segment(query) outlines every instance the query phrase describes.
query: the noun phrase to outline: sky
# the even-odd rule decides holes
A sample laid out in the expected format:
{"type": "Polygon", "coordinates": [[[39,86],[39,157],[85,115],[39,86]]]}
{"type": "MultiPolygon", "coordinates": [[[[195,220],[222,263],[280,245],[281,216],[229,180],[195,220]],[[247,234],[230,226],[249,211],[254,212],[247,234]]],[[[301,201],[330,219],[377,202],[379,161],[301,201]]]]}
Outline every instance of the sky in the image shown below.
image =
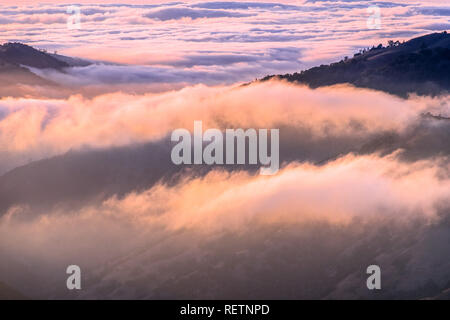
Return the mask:
{"type": "MultiPolygon", "coordinates": [[[[386,44],[389,39],[406,40],[416,36],[450,29],[450,6],[441,1],[329,1],[287,1],[273,2],[249,1],[245,2],[233,1],[84,1],[76,1],[80,11],[80,28],[69,28],[67,23],[74,13],[66,12],[73,1],[47,1],[43,4],[27,1],[0,1],[0,42],[17,41],[66,55],[127,65],[138,65],[140,70],[130,69],[126,78],[122,80],[123,69],[111,65],[108,70],[108,78],[113,82],[149,82],[227,84],[252,80],[266,75],[299,71],[313,66],[340,60],[345,56],[350,56],[360,49],[381,43],[386,44]],[[377,6],[380,11],[379,29],[367,24],[374,11],[368,11],[370,6],[377,6]]],[[[104,72],[95,67],[78,69],[81,77],[89,76],[93,81],[104,82],[104,72]]],[[[58,79],[69,83],[75,79],[58,79]]]]}

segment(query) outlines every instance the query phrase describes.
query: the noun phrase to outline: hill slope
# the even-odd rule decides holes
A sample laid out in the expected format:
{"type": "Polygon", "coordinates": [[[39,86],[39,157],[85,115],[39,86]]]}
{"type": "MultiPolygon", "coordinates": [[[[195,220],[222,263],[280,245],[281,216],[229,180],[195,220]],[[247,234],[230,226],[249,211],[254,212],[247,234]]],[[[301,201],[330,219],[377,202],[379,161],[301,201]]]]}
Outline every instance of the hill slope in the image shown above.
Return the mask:
{"type": "Polygon", "coordinates": [[[349,83],[358,87],[370,88],[405,97],[409,93],[415,92],[420,95],[436,95],[450,91],[450,34],[444,33],[435,33],[412,39],[403,43],[393,42],[387,47],[379,45],[368,50],[358,53],[352,59],[344,59],[339,62],[312,68],[299,73],[267,76],[262,81],[271,79],[275,77],[293,82],[304,83],[313,88],[344,83],[349,83]]]}
{"type": "Polygon", "coordinates": [[[63,61],[59,60],[51,55],[47,53],[33,48],[33,47],[19,43],[6,43],[0,46],[0,61],[2,64],[19,65],[24,65],[37,68],[49,68],[60,69],[65,67],[69,67],[69,64],[63,61]]]}
{"type": "Polygon", "coordinates": [[[55,54],[50,54],[44,51],[41,51],[27,45],[19,43],[6,43],[0,46],[0,86],[10,86],[16,84],[45,86],[48,85],[57,85],[46,79],[44,79],[31,72],[27,67],[31,67],[41,69],[54,69],[63,72],[65,67],[82,66],[88,65],[91,63],[84,60],[72,58],[55,54]]]}

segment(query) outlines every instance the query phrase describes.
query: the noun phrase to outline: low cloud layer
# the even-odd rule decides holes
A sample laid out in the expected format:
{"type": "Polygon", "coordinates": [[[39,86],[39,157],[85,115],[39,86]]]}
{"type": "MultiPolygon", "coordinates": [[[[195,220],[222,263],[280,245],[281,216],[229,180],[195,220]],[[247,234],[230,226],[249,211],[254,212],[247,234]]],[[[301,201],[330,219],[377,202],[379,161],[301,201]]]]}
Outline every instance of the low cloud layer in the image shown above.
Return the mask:
{"type": "Polygon", "coordinates": [[[36,297],[121,298],[159,298],[264,297],[279,298],[370,297],[369,292],[359,289],[365,282],[359,269],[376,262],[384,269],[384,297],[423,297],[427,292],[411,292],[432,281],[437,288],[429,294],[439,294],[439,288],[444,288],[448,274],[448,261],[438,259],[448,251],[447,242],[442,242],[443,248],[433,251],[431,234],[436,233],[448,238],[448,218],[449,180],[438,178],[439,166],[432,161],[421,161],[411,166],[391,158],[347,156],[322,167],[305,164],[293,164],[272,177],[253,176],[244,172],[230,173],[214,171],[202,178],[185,180],[173,186],[159,184],[148,190],[130,194],[123,198],[112,197],[100,203],[86,206],[76,210],[54,208],[50,213],[30,219],[24,219],[24,214],[34,208],[17,206],[0,219],[1,260],[0,269],[7,272],[9,282],[22,291],[36,297]],[[64,290],[62,271],[65,265],[75,262],[83,268],[85,282],[83,291],[73,296],[64,290]],[[313,290],[306,292],[297,280],[309,278],[313,290]],[[252,289],[246,295],[240,289],[240,282],[252,289]],[[210,283],[219,285],[224,279],[227,283],[221,291],[210,283]],[[196,271],[208,274],[208,280],[196,275],[196,271]],[[26,271],[23,261],[29,266],[28,278],[22,276],[26,271]],[[298,286],[295,290],[288,283],[296,279],[298,286]],[[251,283],[259,279],[264,282],[262,287],[251,283]],[[192,292],[192,287],[202,287],[204,291],[192,292]],[[322,282],[327,290],[319,290],[318,283],[322,282]],[[400,273],[405,281],[395,281],[400,273]],[[412,276],[415,280],[415,286],[408,283],[412,276]],[[281,281],[272,274],[283,274],[281,281]],[[47,284],[57,289],[46,291],[47,284]],[[418,271],[432,267],[433,272],[418,271]],[[394,261],[402,261],[403,267],[394,261]]]}
{"type": "Polygon", "coordinates": [[[312,90],[304,87],[276,82],[269,82],[254,85],[210,88],[202,86],[191,87],[180,90],[157,94],[140,94],[114,93],[97,96],[91,99],[78,94],[66,99],[38,99],[10,98],[1,100],[0,142],[3,159],[3,171],[31,160],[37,160],[84,147],[105,148],[154,141],[164,138],[174,129],[185,128],[192,130],[194,120],[202,120],[205,128],[269,128],[290,127],[295,129],[292,134],[298,134],[303,129],[305,141],[313,141],[336,135],[336,141],[345,136],[353,137],[355,143],[362,137],[390,132],[394,135],[401,135],[419,119],[421,113],[430,111],[434,114],[448,115],[447,98],[421,98],[415,97],[405,100],[378,92],[347,87],[312,90]]]}
{"type": "Polygon", "coordinates": [[[89,97],[79,94],[66,99],[7,98],[1,100],[0,140],[3,174],[0,178],[0,280],[34,298],[375,298],[365,287],[365,267],[373,263],[381,265],[385,298],[421,298],[438,296],[448,287],[449,191],[450,190],[448,97],[430,98],[413,96],[403,99],[370,90],[341,86],[312,89],[276,81],[243,86],[219,87],[194,86],[161,93],[134,94],[119,92],[89,97]],[[279,128],[281,169],[275,176],[261,176],[252,166],[176,166],[170,162],[170,132],[178,127],[193,130],[193,120],[203,120],[203,128],[279,128]],[[83,292],[71,293],[65,289],[65,267],[70,264],[81,265],[84,276],[83,292]]]}

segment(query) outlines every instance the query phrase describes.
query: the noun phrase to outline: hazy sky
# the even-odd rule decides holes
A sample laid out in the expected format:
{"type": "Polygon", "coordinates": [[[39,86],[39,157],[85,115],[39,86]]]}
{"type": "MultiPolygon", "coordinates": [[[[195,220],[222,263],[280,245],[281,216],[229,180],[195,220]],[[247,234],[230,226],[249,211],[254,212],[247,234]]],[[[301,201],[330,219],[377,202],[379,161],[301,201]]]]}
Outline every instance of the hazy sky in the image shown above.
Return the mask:
{"type": "Polygon", "coordinates": [[[26,1],[0,1],[0,41],[19,41],[37,47],[69,55],[127,64],[144,65],[152,69],[141,69],[137,77],[146,77],[145,70],[167,75],[174,79],[161,79],[167,82],[178,82],[180,78],[187,82],[216,83],[246,81],[269,74],[298,71],[318,64],[332,62],[352,54],[362,48],[386,42],[391,39],[405,40],[420,35],[449,29],[450,6],[441,1],[344,1],[294,1],[266,2],[252,1],[242,2],[186,1],[182,2],[164,1],[78,1],[80,14],[80,29],[67,28],[67,20],[71,15],[66,11],[72,1],[46,1],[46,5],[26,1]],[[367,20],[373,12],[367,11],[373,4],[380,8],[380,29],[368,29],[367,20]]]}

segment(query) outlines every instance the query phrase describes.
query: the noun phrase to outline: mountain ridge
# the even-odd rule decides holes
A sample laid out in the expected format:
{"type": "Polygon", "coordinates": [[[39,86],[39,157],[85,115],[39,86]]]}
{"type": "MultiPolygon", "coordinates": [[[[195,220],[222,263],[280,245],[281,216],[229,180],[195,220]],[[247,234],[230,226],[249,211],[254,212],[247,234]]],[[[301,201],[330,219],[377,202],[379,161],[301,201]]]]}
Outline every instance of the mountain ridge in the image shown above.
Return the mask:
{"type": "Polygon", "coordinates": [[[17,84],[25,85],[50,86],[59,86],[54,82],[39,76],[28,69],[28,67],[39,69],[53,69],[62,72],[67,68],[78,66],[85,66],[92,63],[82,59],[67,57],[62,55],[48,53],[44,50],[39,50],[31,46],[17,42],[9,42],[0,45],[0,86],[6,87],[17,84]]]}
{"type": "Polygon", "coordinates": [[[390,41],[388,46],[384,47],[380,44],[356,53],[353,58],[346,58],[338,62],[320,66],[289,74],[277,75],[268,75],[258,81],[266,81],[275,78],[285,80],[289,82],[305,84],[312,88],[348,83],[358,87],[374,89],[403,97],[407,97],[411,92],[420,95],[438,95],[450,91],[450,35],[445,31],[441,33],[434,33],[411,39],[402,43],[398,41],[390,41]]]}
{"type": "Polygon", "coordinates": [[[46,68],[61,69],[65,67],[69,67],[69,64],[56,58],[44,51],[38,50],[32,47],[21,43],[15,42],[9,42],[4,44],[0,45],[0,63],[18,66],[23,65],[41,69],[46,68]]]}

